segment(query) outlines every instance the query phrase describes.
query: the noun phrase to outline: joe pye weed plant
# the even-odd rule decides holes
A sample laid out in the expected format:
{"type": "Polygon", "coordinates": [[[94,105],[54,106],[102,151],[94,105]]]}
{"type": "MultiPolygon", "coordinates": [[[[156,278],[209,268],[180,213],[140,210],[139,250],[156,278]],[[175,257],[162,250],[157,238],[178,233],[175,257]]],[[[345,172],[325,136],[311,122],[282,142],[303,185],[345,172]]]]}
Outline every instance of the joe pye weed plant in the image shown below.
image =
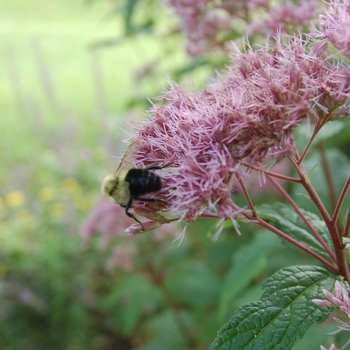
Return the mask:
{"type": "MultiPolygon", "coordinates": [[[[283,239],[311,256],[320,263],[315,266],[292,266],[279,270],[265,281],[261,299],[245,305],[236,310],[229,322],[220,329],[209,349],[291,349],[295,341],[303,336],[312,324],[324,321],[336,306],[350,319],[349,285],[350,273],[347,252],[350,217],[348,190],[350,185],[349,171],[339,194],[333,184],[340,182],[342,170],[349,170],[349,162],[343,154],[339,158],[344,160],[337,169],[325,142],[326,137],[336,137],[336,132],[346,127],[349,115],[350,83],[350,0],[325,2],[326,10],[320,17],[317,30],[293,35],[278,33],[262,47],[255,49],[246,42],[244,51],[232,44],[231,61],[227,69],[201,91],[189,92],[174,82],[150,111],[148,120],[137,125],[134,137],[141,145],[134,167],[160,166],[162,170],[156,170],[162,179],[162,188],[156,195],[157,200],[152,202],[136,201],[133,207],[135,214],[149,219],[141,225],[135,223],[126,230],[132,234],[146,231],[174,221],[181,220],[190,223],[202,217],[217,219],[216,233],[213,238],[217,240],[226,223],[231,222],[239,235],[241,223],[253,223],[283,239]],[[254,173],[258,173],[261,185],[272,184],[285,199],[284,203],[258,205],[254,204],[253,193],[245,181],[254,173]],[[326,203],[313,183],[318,180],[313,175],[316,167],[321,167],[325,178],[324,187],[330,196],[326,203]],[[273,170],[273,166],[283,161],[289,163],[293,175],[286,175],[273,170]],[[302,192],[301,196],[313,205],[305,209],[299,205],[294,192],[302,192]],[[238,188],[244,195],[246,203],[243,207],[235,202],[235,192],[238,188]],[[319,162],[313,155],[319,153],[319,162]]],[[[340,322],[340,330],[350,330],[350,320],[340,322]]],[[[181,242],[185,235],[186,227],[178,238],[181,242]]]]}

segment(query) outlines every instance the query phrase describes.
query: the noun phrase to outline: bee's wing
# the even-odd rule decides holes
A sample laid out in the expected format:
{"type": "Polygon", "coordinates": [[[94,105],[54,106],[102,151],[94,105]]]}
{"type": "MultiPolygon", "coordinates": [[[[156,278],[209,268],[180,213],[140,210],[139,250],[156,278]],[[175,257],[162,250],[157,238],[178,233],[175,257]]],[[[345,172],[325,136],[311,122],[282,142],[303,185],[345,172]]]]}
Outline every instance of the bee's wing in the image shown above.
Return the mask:
{"type": "Polygon", "coordinates": [[[132,167],[133,169],[133,163],[139,150],[141,146],[141,142],[139,140],[135,140],[128,148],[125,153],[115,174],[118,178],[118,176],[126,174],[132,167]]]}

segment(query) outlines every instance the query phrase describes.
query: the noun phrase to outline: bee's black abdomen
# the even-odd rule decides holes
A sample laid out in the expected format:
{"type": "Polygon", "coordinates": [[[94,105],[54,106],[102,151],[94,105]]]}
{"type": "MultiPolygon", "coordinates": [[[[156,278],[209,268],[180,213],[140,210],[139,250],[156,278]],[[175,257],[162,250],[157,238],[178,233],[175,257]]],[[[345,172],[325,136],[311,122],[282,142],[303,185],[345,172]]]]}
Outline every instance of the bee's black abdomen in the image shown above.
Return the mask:
{"type": "Polygon", "coordinates": [[[125,179],[129,184],[130,193],[132,197],[136,198],[145,194],[157,191],[161,189],[161,180],[159,176],[146,169],[130,169],[125,179]]]}

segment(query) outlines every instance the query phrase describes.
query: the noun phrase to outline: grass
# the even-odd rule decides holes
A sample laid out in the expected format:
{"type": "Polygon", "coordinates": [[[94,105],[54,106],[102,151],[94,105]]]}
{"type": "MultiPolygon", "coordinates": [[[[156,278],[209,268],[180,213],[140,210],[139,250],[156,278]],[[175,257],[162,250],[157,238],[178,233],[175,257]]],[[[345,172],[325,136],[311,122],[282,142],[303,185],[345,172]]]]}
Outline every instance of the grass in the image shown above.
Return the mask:
{"type": "MultiPolygon", "coordinates": [[[[108,2],[96,1],[89,5],[81,0],[58,0],[54,1],[38,0],[34,2],[3,0],[0,4],[0,29],[3,34],[0,46],[0,73],[5,79],[0,79],[0,107],[2,114],[0,125],[2,136],[0,140],[0,166],[5,170],[0,173],[0,195],[5,196],[8,192],[17,190],[23,187],[23,176],[13,175],[19,171],[27,171],[29,177],[43,177],[37,173],[48,167],[49,173],[57,153],[55,147],[70,147],[70,153],[66,151],[66,159],[58,161],[73,162],[79,152],[83,149],[88,153],[98,154],[101,159],[105,157],[104,151],[111,152],[108,157],[119,153],[118,146],[120,139],[125,137],[120,130],[123,125],[125,104],[135,93],[135,86],[132,80],[134,70],[159,53],[159,43],[150,37],[134,38],[122,42],[118,45],[92,52],[91,44],[122,34],[122,23],[108,14],[110,10],[108,2]],[[103,149],[105,143],[110,143],[109,149],[103,149]]],[[[150,81],[140,85],[136,93],[150,92],[149,96],[157,94],[157,87],[163,84],[167,78],[165,74],[161,84],[150,81]]],[[[26,180],[25,190],[34,186],[26,180]]],[[[115,161],[110,158],[110,162],[106,168],[114,165],[115,161]]]]}
{"type": "Polygon", "coordinates": [[[115,87],[128,85],[130,71],[127,67],[134,64],[128,54],[129,44],[125,43],[119,47],[100,52],[97,58],[93,56],[89,46],[94,42],[119,31],[117,21],[107,18],[108,9],[106,2],[97,2],[89,6],[81,0],[58,0],[54,1],[38,0],[34,2],[3,0],[0,4],[0,29],[3,35],[0,45],[0,74],[5,78],[0,80],[0,106],[2,113],[0,120],[0,197],[2,240],[8,246],[25,246],[33,225],[49,225],[60,222],[65,225],[69,210],[77,216],[71,232],[78,233],[79,222],[87,213],[99,196],[99,183],[103,175],[116,164],[111,155],[118,154],[119,139],[123,137],[118,127],[122,116],[123,100],[128,99],[128,90],[115,87]],[[79,190],[73,193],[66,185],[75,181],[79,190]],[[104,100],[105,115],[100,114],[101,104],[98,99],[101,95],[104,100]],[[96,65],[103,72],[98,76],[96,65]],[[111,98],[118,93],[121,99],[111,98]],[[105,148],[105,142],[110,144],[109,148],[105,148]]]}
{"type": "MultiPolygon", "coordinates": [[[[88,4],[82,0],[38,0],[31,2],[16,0],[1,0],[0,5],[0,29],[3,35],[0,45],[0,74],[5,78],[0,80],[0,107],[2,115],[0,121],[0,210],[1,242],[9,241],[8,246],[26,246],[28,237],[37,237],[39,246],[41,238],[35,234],[36,226],[53,236],[62,234],[63,229],[77,236],[80,224],[100,197],[100,183],[104,176],[115,169],[117,162],[113,157],[122,153],[123,147],[120,141],[126,137],[123,130],[128,129],[124,120],[130,116],[126,109],[127,101],[136,96],[156,96],[161,85],[165,86],[166,76],[140,83],[137,88],[132,78],[136,68],[155,57],[160,52],[160,44],[155,37],[130,38],[117,45],[95,51],[91,50],[91,46],[99,41],[122,35],[122,23],[109,14],[110,9],[108,1],[96,1],[88,4]],[[70,191],[66,184],[76,183],[75,191],[70,191]]],[[[143,115],[138,111],[137,118],[143,115]]]]}

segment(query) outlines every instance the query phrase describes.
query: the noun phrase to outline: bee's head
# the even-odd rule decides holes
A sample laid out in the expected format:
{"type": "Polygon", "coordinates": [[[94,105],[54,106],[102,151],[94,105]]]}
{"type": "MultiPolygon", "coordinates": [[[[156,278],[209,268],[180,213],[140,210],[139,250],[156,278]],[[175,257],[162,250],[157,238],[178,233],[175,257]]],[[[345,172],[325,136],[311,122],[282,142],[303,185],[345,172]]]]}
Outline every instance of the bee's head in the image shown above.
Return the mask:
{"type": "Polygon", "coordinates": [[[119,180],[118,179],[115,175],[116,174],[109,174],[111,175],[107,175],[103,181],[101,188],[101,190],[102,194],[108,198],[112,197],[112,194],[118,185],[119,180]]]}

